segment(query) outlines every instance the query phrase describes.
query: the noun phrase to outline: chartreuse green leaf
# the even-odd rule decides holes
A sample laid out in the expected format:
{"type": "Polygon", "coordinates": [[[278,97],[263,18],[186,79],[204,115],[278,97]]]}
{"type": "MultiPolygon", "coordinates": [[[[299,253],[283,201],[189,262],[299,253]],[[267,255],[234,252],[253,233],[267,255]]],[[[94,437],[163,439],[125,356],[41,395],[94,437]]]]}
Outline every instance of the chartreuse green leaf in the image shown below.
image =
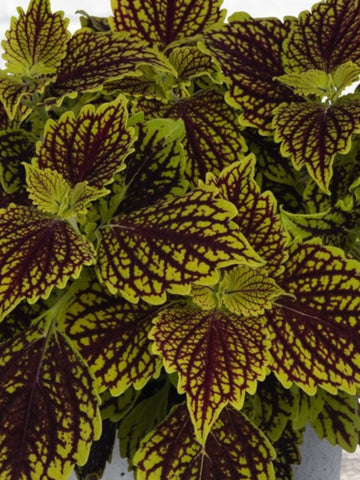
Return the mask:
{"type": "Polygon", "coordinates": [[[254,179],[256,159],[252,153],[241,160],[224,169],[217,179],[211,172],[207,175],[206,182],[219,188],[221,196],[230,201],[235,205],[238,211],[235,221],[250,243],[266,262],[266,268],[269,274],[275,276],[281,272],[283,264],[287,257],[286,245],[288,237],[282,226],[281,221],[277,213],[277,206],[275,197],[269,192],[261,193],[260,188],[254,179]]]}
{"type": "Polygon", "coordinates": [[[284,51],[283,60],[287,71],[302,72],[314,69],[332,73],[345,62],[350,61],[360,65],[360,45],[358,33],[360,25],[358,1],[350,0],[330,0],[326,2],[319,2],[309,11],[303,11],[292,25],[290,32],[284,43],[284,51]]]}
{"type": "Polygon", "coordinates": [[[22,121],[28,114],[28,110],[22,111],[21,106],[21,99],[32,95],[36,90],[41,91],[42,87],[37,88],[34,84],[28,83],[23,79],[19,77],[7,74],[6,72],[0,70],[0,101],[3,105],[10,120],[14,120],[18,116],[22,121]]]}
{"type": "Polygon", "coordinates": [[[140,390],[150,378],[158,376],[161,368],[161,360],[152,354],[151,345],[147,336],[152,325],[151,320],[159,310],[142,302],[136,305],[129,303],[121,297],[112,295],[102,286],[96,283],[84,282],[73,298],[66,311],[64,322],[65,331],[96,376],[99,393],[109,388],[112,395],[117,396],[121,394],[131,385],[140,390]]]}
{"type": "Polygon", "coordinates": [[[293,385],[289,391],[292,391],[295,399],[295,407],[294,414],[292,420],[293,427],[297,430],[301,430],[306,426],[308,422],[314,422],[324,406],[324,398],[323,391],[320,387],[317,391],[315,395],[307,395],[305,392],[295,385],[293,385]]]}
{"type": "Polygon", "coordinates": [[[268,362],[268,352],[270,345],[262,316],[245,318],[219,310],[209,310],[205,311],[192,307],[168,308],[159,313],[154,320],[154,327],[149,336],[154,340],[154,353],[162,355],[164,365],[168,373],[178,372],[179,376],[178,389],[179,393],[186,393],[189,410],[194,424],[196,438],[203,445],[214,423],[226,405],[231,404],[238,409],[242,407],[246,392],[255,393],[257,382],[265,378],[268,362]]]}
{"type": "Polygon", "coordinates": [[[158,44],[163,48],[176,41],[183,41],[204,32],[215,24],[221,22],[224,18],[227,11],[220,11],[222,0],[186,0],[182,2],[175,2],[172,0],[144,0],[140,3],[135,3],[128,0],[112,0],[113,15],[110,19],[110,25],[113,31],[118,32],[130,32],[133,36],[153,44],[158,44]]]}
{"type": "Polygon", "coordinates": [[[181,118],[184,122],[186,133],[183,143],[186,159],[186,176],[193,186],[197,179],[204,179],[207,172],[219,173],[228,165],[239,160],[247,148],[241,133],[241,128],[238,122],[238,116],[232,108],[228,106],[224,100],[223,94],[213,89],[209,89],[198,92],[190,97],[174,100],[167,103],[156,101],[147,101],[139,102],[138,109],[144,110],[147,115],[155,118],[159,116],[175,118],[181,118]]]}
{"type": "Polygon", "coordinates": [[[153,48],[150,48],[147,42],[141,41],[130,34],[123,33],[115,34],[100,34],[85,28],[79,30],[73,35],[68,44],[67,54],[57,71],[57,79],[51,87],[51,92],[54,96],[58,97],[77,92],[101,90],[105,81],[122,78],[126,76],[132,76],[140,74],[138,70],[141,65],[146,65],[165,72],[176,74],[174,69],[165,56],[153,48]]]}
{"type": "Polygon", "coordinates": [[[211,53],[222,68],[229,91],[227,95],[227,101],[233,106],[242,110],[240,120],[243,125],[256,127],[263,133],[271,132],[272,111],[276,106],[285,101],[289,102],[299,100],[289,88],[274,80],[285,73],[282,60],[282,45],[289,32],[291,20],[284,23],[274,18],[253,19],[248,14],[238,13],[231,17],[229,23],[220,28],[214,29],[206,34],[206,49],[211,53]]]}
{"type": "Polygon", "coordinates": [[[313,427],[320,438],[325,438],[333,445],[339,445],[344,449],[350,452],[354,452],[356,450],[359,440],[360,421],[359,412],[359,405],[356,395],[350,395],[341,391],[336,395],[331,395],[326,392],[322,391],[322,395],[324,399],[324,404],[322,409],[316,419],[311,422],[311,426],[313,427]]]}
{"type": "Polygon", "coordinates": [[[187,82],[190,80],[206,75],[211,78],[216,82],[220,82],[220,69],[211,56],[204,53],[197,47],[191,46],[185,46],[172,49],[169,55],[169,60],[175,68],[178,74],[178,81],[183,82],[187,82]]]}
{"type": "Polygon", "coordinates": [[[262,268],[252,268],[246,265],[239,265],[225,272],[219,287],[221,299],[221,303],[231,312],[238,315],[249,316],[258,316],[264,313],[266,309],[271,308],[273,302],[277,297],[281,296],[284,292],[268,274],[266,267],[262,268]]]}
{"type": "Polygon", "coordinates": [[[291,158],[294,168],[298,170],[305,165],[310,175],[321,189],[329,194],[329,185],[333,170],[333,161],[336,153],[344,154],[350,151],[351,145],[351,136],[360,131],[360,100],[349,94],[330,105],[310,101],[305,103],[282,104],[275,111],[273,125],[275,129],[275,141],[281,142],[281,151],[283,155],[291,158]]]}
{"type": "Polygon", "coordinates": [[[88,204],[109,193],[108,189],[98,189],[95,187],[89,186],[87,181],[77,183],[74,187],[59,173],[55,170],[48,168],[41,169],[29,164],[25,164],[27,189],[29,193],[29,197],[39,210],[48,213],[53,214],[65,219],[86,213],[88,204]]]}
{"type": "Polygon", "coordinates": [[[169,392],[170,382],[168,381],[153,395],[137,403],[135,406],[120,423],[118,432],[120,447],[120,453],[122,457],[127,457],[130,466],[132,466],[132,459],[139,448],[142,440],[148,433],[163,421],[168,413],[169,392]]]}
{"type": "Polygon", "coordinates": [[[36,77],[40,75],[46,75],[54,73],[56,69],[66,54],[67,44],[70,37],[70,32],[66,31],[69,21],[63,19],[63,13],[59,12],[52,14],[49,0],[31,0],[26,14],[21,7],[18,7],[19,18],[13,17],[11,22],[10,29],[6,34],[6,39],[1,43],[4,50],[3,58],[6,62],[7,70],[13,74],[25,77],[36,77]]]}
{"type": "Polygon", "coordinates": [[[71,277],[78,278],[83,265],[91,265],[94,260],[94,250],[91,244],[71,227],[67,222],[48,216],[33,208],[11,204],[7,209],[0,209],[0,315],[1,319],[23,299],[33,303],[37,301],[39,297],[46,298],[55,286],[63,288],[71,277]]]}
{"type": "Polygon", "coordinates": [[[120,208],[122,212],[129,212],[154,203],[171,195],[181,195],[185,193],[188,183],[185,179],[185,160],[181,141],[185,133],[183,120],[165,119],[155,119],[147,122],[138,129],[138,136],[135,146],[135,152],[130,155],[127,160],[127,166],[124,178],[124,196],[120,208]]]}
{"type": "Polygon", "coordinates": [[[121,420],[131,411],[141,392],[141,391],[136,390],[131,386],[120,395],[115,397],[111,395],[109,389],[102,393],[101,415],[103,419],[109,419],[115,423],[121,420]]]}
{"type": "Polygon", "coordinates": [[[185,406],[181,405],[174,408],[166,420],[147,436],[141,447],[135,456],[134,462],[137,466],[137,480],[166,480],[174,477],[180,480],[215,480],[219,478],[226,480],[275,480],[273,465],[271,461],[276,454],[264,434],[241,413],[229,408],[224,411],[213,427],[205,445],[200,445],[195,438],[190,418],[185,406]]]}
{"type": "Polygon", "coordinates": [[[30,136],[26,131],[19,129],[15,129],[9,130],[0,131],[0,184],[4,191],[8,193],[13,193],[19,191],[22,185],[21,170],[22,169],[21,162],[30,160],[34,153],[33,143],[30,136]]]}
{"type": "Polygon", "coordinates": [[[92,441],[100,436],[101,424],[98,406],[99,400],[95,388],[94,380],[80,356],[73,348],[66,336],[57,331],[53,316],[49,314],[34,326],[30,327],[0,346],[0,374],[2,389],[0,400],[1,421],[0,432],[0,470],[4,479],[26,479],[45,478],[51,480],[66,480],[75,464],[85,464],[92,441]]]}
{"type": "Polygon", "coordinates": [[[360,298],[358,294],[360,286],[358,262],[347,259],[343,251],[334,247],[323,246],[320,241],[313,240],[302,244],[295,242],[292,246],[283,276],[277,283],[295,298],[286,297],[278,299],[272,310],[265,313],[267,324],[272,340],[270,369],[274,371],[281,383],[287,388],[294,382],[308,394],[313,395],[318,385],[331,393],[337,393],[338,389],[353,395],[360,380],[360,344],[358,332],[358,321],[360,309],[360,298]]]}
{"type": "Polygon", "coordinates": [[[77,117],[71,111],[63,114],[58,121],[50,120],[46,123],[43,141],[37,145],[37,166],[41,169],[49,169],[54,170],[63,176],[63,178],[73,186],[81,182],[87,181],[90,186],[100,189],[113,180],[114,175],[125,168],[124,160],[132,151],[132,145],[134,141],[134,129],[127,126],[128,116],[125,97],[121,96],[109,103],[104,103],[96,109],[94,105],[87,105],[83,107],[77,117]]]}
{"type": "Polygon", "coordinates": [[[207,285],[216,284],[219,276],[217,268],[238,264],[260,265],[262,261],[249,244],[238,228],[231,220],[236,214],[236,208],[229,202],[217,197],[217,190],[207,185],[194,190],[183,196],[175,197],[115,218],[101,229],[101,239],[98,250],[97,273],[112,293],[120,292],[128,301],[137,302],[140,297],[149,303],[160,304],[166,300],[166,292],[178,294],[189,294],[192,282],[207,285]]]}

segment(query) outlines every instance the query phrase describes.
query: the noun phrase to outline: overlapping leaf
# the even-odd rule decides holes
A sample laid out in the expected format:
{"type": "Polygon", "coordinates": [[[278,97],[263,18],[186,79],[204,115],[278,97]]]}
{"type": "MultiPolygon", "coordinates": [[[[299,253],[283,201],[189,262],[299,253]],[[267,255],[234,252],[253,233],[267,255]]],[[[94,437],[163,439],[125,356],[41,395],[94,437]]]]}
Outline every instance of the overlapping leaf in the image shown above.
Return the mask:
{"type": "Polygon", "coordinates": [[[154,321],[155,325],[150,335],[154,342],[154,352],[160,354],[168,372],[178,371],[179,375],[178,391],[186,394],[198,441],[204,443],[214,423],[225,406],[230,403],[240,410],[243,403],[246,391],[255,393],[257,381],[265,379],[270,344],[265,331],[263,318],[244,318],[218,310],[205,311],[189,308],[166,309],[158,315],[154,321]]]}
{"type": "Polygon", "coordinates": [[[159,374],[161,367],[161,360],[152,354],[151,345],[147,336],[150,330],[152,317],[157,313],[157,309],[141,302],[137,305],[131,304],[120,297],[110,295],[108,291],[97,283],[85,283],[74,297],[66,312],[64,327],[67,334],[74,343],[96,377],[99,391],[110,389],[111,395],[120,395],[131,385],[138,389],[142,388],[149,379],[159,374]]]}
{"type": "Polygon", "coordinates": [[[284,297],[277,301],[272,311],[266,313],[267,323],[272,339],[271,353],[273,358],[270,368],[274,371],[281,382],[287,388],[295,381],[307,394],[314,394],[318,385],[331,393],[335,393],[340,389],[350,394],[355,393],[356,387],[360,380],[360,340],[358,322],[360,307],[359,287],[359,265],[356,261],[347,259],[343,251],[334,247],[326,247],[316,240],[302,244],[294,243],[283,277],[278,283],[289,293],[293,295],[296,300],[284,297]]]}
{"type": "Polygon", "coordinates": [[[64,57],[66,53],[67,43],[71,34],[67,31],[69,21],[63,19],[63,13],[59,12],[52,14],[49,0],[31,0],[26,15],[21,7],[18,8],[19,18],[13,17],[11,22],[10,29],[6,34],[7,39],[2,42],[2,46],[4,50],[3,58],[5,58],[7,69],[11,73],[23,76],[34,76],[45,75],[53,73],[64,57]]]}
{"type": "Polygon", "coordinates": [[[209,170],[215,174],[220,172],[226,166],[238,160],[242,152],[247,149],[238,122],[236,113],[225,102],[222,94],[212,89],[199,92],[190,97],[173,101],[166,104],[157,101],[139,102],[139,108],[144,110],[147,114],[153,117],[161,116],[165,117],[180,118],[184,121],[186,132],[183,144],[187,159],[186,176],[193,185],[198,178],[203,179],[209,170]]]}
{"type": "Polygon", "coordinates": [[[204,54],[199,48],[191,46],[184,46],[182,47],[174,48],[169,55],[169,59],[174,66],[178,74],[178,81],[187,81],[204,75],[208,76],[214,80],[218,79],[220,75],[219,68],[210,55],[204,54]]]}
{"type": "Polygon", "coordinates": [[[320,438],[325,438],[333,445],[339,445],[344,449],[350,452],[354,452],[357,447],[359,439],[360,424],[358,400],[356,396],[340,392],[336,395],[331,395],[323,391],[324,405],[321,411],[315,420],[311,424],[320,438]]]}
{"type": "Polygon", "coordinates": [[[321,189],[328,193],[328,189],[333,170],[332,164],[336,153],[347,153],[351,146],[351,136],[360,131],[360,101],[351,95],[342,98],[332,105],[313,102],[286,104],[281,105],[276,109],[273,124],[275,131],[275,140],[281,143],[281,151],[284,156],[291,156],[294,167],[299,170],[305,164],[309,173],[321,189]]]}
{"type": "Polygon", "coordinates": [[[360,47],[358,31],[360,24],[360,8],[357,1],[351,0],[331,0],[326,2],[320,2],[314,6],[311,12],[307,11],[302,12],[292,27],[288,37],[284,44],[284,62],[288,71],[304,71],[315,69],[331,73],[348,60],[360,64],[360,47]]]}
{"type": "Polygon", "coordinates": [[[134,459],[137,469],[137,480],[165,480],[171,478],[176,478],[180,480],[215,480],[219,478],[226,480],[257,480],[264,479],[271,480],[275,479],[274,471],[271,460],[275,454],[266,437],[243,415],[232,409],[226,409],[213,427],[205,445],[202,446],[196,441],[189,416],[185,406],[181,405],[174,409],[165,421],[151,433],[147,437],[134,459]]]}
{"type": "Polygon", "coordinates": [[[273,18],[254,19],[243,12],[232,16],[230,22],[222,27],[209,32],[206,36],[206,47],[220,64],[229,87],[228,102],[234,106],[242,108],[241,121],[245,126],[253,126],[264,132],[271,132],[272,111],[276,106],[285,101],[290,102],[298,99],[289,88],[274,80],[274,77],[280,76],[285,73],[282,61],[282,44],[289,32],[290,26],[289,19],[284,25],[280,20],[273,18]]]}
{"type": "Polygon", "coordinates": [[[282,435],[277,442],[273,443],[276,453],[276,457],[273,463],[275,470],[275,474],[276,480],[294,480],[294,474],[293,465],[299,465],[301,462],[301,455],[298,447],[303,441],[302,431],[293,430],[291,423],[289,422],[282,435]]]}
{"type": "Polygon", "coordinates": [[[57,71],[57,78],[51,88],[51,93],[57,97],[76,92],[101,90],[103,83],[108,80],[136,75],[138,67],[145,64],[160,70],[173,72],[173,68],[166,58],[157,51],[149,48],[147,42],[138,40],[129,34],[100,34],[84,28],[75,33],[69,41],[67,54],[57,71]]]}
{"type": "Polygon", "coordinates": [[[92,264],[94,255],[93,247],[67,223],[61,220],[49,217],[32,208],[21,206],[10,205],[9,209],[0,209],[0,318],[15,307],[22,299],[26,298],[31,302],[35,302],[41,297],[46,298],[54,287],[64,287],[70,277],[77,277],[80,273],[82,266],[92,264]]]}
{"type": "Polygon", "coordinates": [[[114,423],[118,422],[126,416],[133,407],[141,392],[136,390],[131,386],[123,392],[124,393],[116,397],[112,396],[109,390],[106,390],[101,396],[102,401],[101,408],[101,415],[103,419],[111,419],[114,423]]]}
{"type": "Polygon", "coordinates": [[[232,202],[238,208],[238,214],[235,220],[250,243],[255,249],[266,261],[266,267],[269,273],[273,275],[278,275],[281,269],[281,265],[287,257],[287,253],[285,247],[287,240],[287,236],[282,227],[280,219],[276,213],[277,207],[275,197],[269,192],[261,193],[259,187],[254,179],[255,171],[255,156],[249,155],[240,161],[235,163],[223,170],[218,178],[208,173],[207,182],[214,185],[219,188],[222,196],[232,202]]]}
{"type": "Polygon", "coordinates": [[[147,122],[145,126],[139,127],[138,139],[135,145],[135,152],[128,157],[127,162],[126,174],[124,180],[126,192],[125,197],[120,206],[122,212],[129,212],[154,203],[171,195],[179,195],[184,194],[187,186],[184,176],[185,163],[181,140],[184,135],[184,128],[181,120],[176,121],[168,119],[164,120],[159,119],[147,122]]]}
{"type": "Polygon", "coordinates": [[[214,284],[218,281],[217,268],[243,263],[255,266],[261,264],[261,260],[231,219],[236,215],[236,209],[232,204],[216,197],[217,191],[210,187],[204,186],[185,195],[173,198],[116,218],[101,230],[101,240],[98,251],[97,271],[101,279],[108,287],[112,293],[119,291],[128,301],[137,302],[140,297],[151,303],[164,303],[167,289],[170,293],[189,294],[191,283],[214,284]]]}
{"type": "Polygon", "coordinates": [[[76,118],[72,111],[64,113],[57,122],[51,120],[46,123],[43,141],[37,147],[38,158],[36,163],[41,170],[46,168],[55,170],[59,173],[73,186],[78,183],[86,180],[90,186],[101,188],[113,180],[114,175],[125,168],[124,159],[132,151],[133,135],[133,129],[126,126],[128,118],[125,97],[119,96],[114,102],[104,103],[96,109],[93,105],[84,106],[76,118]]]}
{"type": "Polygon", "coordinates": [[[220,11],[222,0],[187,0],[180,2],[175,2],[172,0],[145,0],[138,4],[134,4],[131,0],[114,0],[112,4],[114,16],[110,20],[110,24],[113,30],[119,32],[127,31],[138,38],[143,39],[151,43],[155,43],[165,47],[173,42],[186,39],[202,33],[223,19],[225,15],[225,11],[220,11]]]}
{"type": "Polygon", "coordinates": [[[0,467],[3,478],[21,479],[30,478],[45,478],[55,480],[67,480],[75,463],[83,464],[87,458],[91,442],[100,436],[100,418],[98,408],[98,399],[94,385],[94,381],[78,354],[73,350],[68,341],[61,333],[57,332],[52,322],[43,321],[0,345],[0,374],[2,389],[0,404],[1,425],[0,430],[0,467]]]}
{"type": "Polygon", "coordinates": [[[33,144],[27,132],[19,129],[10,130],[0,131],[0,183],[5,192],[9,193],[13,193],[19,190],[21,186],[22,167],[20,162],[27,161],[33,156],[34,152],[33,144]]]}
{"type": "Polygon", "coordinates": [[[30,97],[35,91],[42,92],[44,85],[38,86],[34,83],[28,83],[23,79],[19,77],[10,75],[0,70],[0,100],[3,105],[10,120],[14,120],[18,116],[22,121],[28,115],[28,111],[21,108],[20,102],[24,98],[30,97]]]}

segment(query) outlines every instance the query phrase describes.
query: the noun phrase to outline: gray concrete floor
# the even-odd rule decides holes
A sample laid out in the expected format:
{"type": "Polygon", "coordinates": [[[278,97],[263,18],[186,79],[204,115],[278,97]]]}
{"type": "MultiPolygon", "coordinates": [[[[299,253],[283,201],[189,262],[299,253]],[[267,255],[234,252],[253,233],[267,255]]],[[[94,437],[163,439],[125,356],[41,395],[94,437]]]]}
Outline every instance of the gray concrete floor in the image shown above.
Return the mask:
{"type": "Polygon", "coordinates": [[[344,451],[342,455],[341,476],[341,480],[360,480],[360,446],[356,452],[351,454],[344,451]]]}

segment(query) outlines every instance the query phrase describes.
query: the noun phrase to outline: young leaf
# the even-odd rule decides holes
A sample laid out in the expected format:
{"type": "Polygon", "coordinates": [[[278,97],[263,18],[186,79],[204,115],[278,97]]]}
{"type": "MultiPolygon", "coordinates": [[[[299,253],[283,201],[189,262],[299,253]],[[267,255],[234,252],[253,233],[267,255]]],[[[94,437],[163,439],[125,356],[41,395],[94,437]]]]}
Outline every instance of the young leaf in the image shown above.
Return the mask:
{"type": "Polygon", "coordinates": [[[19,77],[10,75],[0,70],[0,101],[3,105],[10,122],[19,116],[20,121],[24,120],[29,113],[29,111],[21,108],[21,100],[29,96],[37,91],[42,92],[44,85],[38,86],[34,83],[28,83],[23,79],[19,77]]]}
{"type": "Polygon", "coordinates": [[[352,134],[360,132],[360,100],[350,95],[330,105],[314,102],[283,104],[275,109],[273,125],[275,129],[275,141],[281,142],[281,153],[285,156],[291,156],[294,167],[298,170],[305,164],[310,175],[322,190],[329,194],[329,185],[333,170],[333,160],[336,153],[346,153],[350,150],[352,134]]]}
{"type": "Polygon", "coordinates": [[[49,0],[31,0],[28,7],[26,15],[21,7],[18,8],[19,18],[13,17],[11,22],[10,29],[6,34],[6,39],[1,43],[4,50],[3,58],[6,62],[6,66],[8,71],[16,75],[20,75],[24,77],[37,77],[41,75],[45,76],[54,73],[56,69],[66,54],[67,47],[67,43],[70,37],[70,32],[66,31],[69,21],[63,19],[63,13],[59,12],[52,14],[49,0]]]}
{"type": "Polygon", "coordinates": [[[266,262],[266,268],[270,275],[278,275],[282,269],[282,265],[288,256],[285,247],[288,237],[284,231],[279,217],[276,213],[277,205],[274,196],[269,192],[261,193],[260,188],[254,179],[255,171],[255,156],[251,154],[223,170],[217,179],[211,174],[207,174],[207,182],[219,188],[221,196],[230,201],[238,208],[238,214],[235,221],[250,243],[266,262]]]}
{"type": "Polygon", "coordinates": [[[359,6],[355,0],[330,0],[326,2],[319,2],[313,7],[311,12],[304,10],[293,24],[288,37],[284,43],[284,53],[283,60],[287,71],[307,71],[313,69],[321,70],[327,73],[334,72],[343,62],[350,61],[359,64],[360,60],[360,47],[358,31],[360,27],[359,6]]]}
{"type": "Polygon", "coordinates": [[[131,1],[127,0],[113,0],[112,4],[114,16],[110,20],[111,29],[117,32],[130,32],[133,36],[153,44],[158,44],[163,48],[176,41],[190,39],[188,38],[202,33],[217,23],[223,20],[226,12],[224,10],[220,11],[222,0],[186,0],[181,2],[177,2],[172,0],[143,0],[140,4],[135,4],[131,1]]]}
{"type": "Polygon", "coordinates": [[[74,351],[66,337],[57,332],[52,322],[45,320],[0,345],[0,374],[2,389],[0,400],[0,415],[1,419],[0,434],[0,469],[4,478],[44,478],[55,480],[66,480],[75,464],[85,464],[92,441],[100,436],[101,425],[98,407],[99,399],[96,393],[93,379],[79,355],[74,351]]]}
{"type": "Polygon", "coordinates": [[[332,446],[338,445],[347,451],[352,452],[356,450],[359,441],[360,421],[358,400],[356,396],[340,392],[336,395],[331,395],[323,391],[324,402],[324,406],[315,420],[311,422],[311,426],[313,427],[320,438],[326,438],[332,446]]]}
{"type": "Polygon", "coordinates": [[[164,117],[181,118],[184,122],[186,133],[183,143],[186,159],[186,176],[193,186],[198,179],[203,179],[208,171],[218,174],[228,165],[239,160],[247,148],[241,133],[241,128],[238,122],[237,115],[226,103],[222,94],[212,89],[198,92],[191,97],[175,100],[165,104],[158,101],[149,101],[139,102],[138,108],[152,117],[156,117],[160,115],[164,117]]]}
{"type": "Polygon", "coordinates": [[[272,341],[271,353],[273,358],[269,366],[276,374],[281,383],[287,388],[294,382],[308,394],[313,396],[318,385],[331,393],[337,393],[338,388],[350,394],[356,393],[356,385],[360,380],[360,345],[358,329],[358,321],[360,310],[360,298],[358,294],[360,288],[359,265],[356,261],[347,259],[343,251],[334,247],[322,246],[320,242],[315,240],[304,244],[293,244],[283,277],[277,281],[288,293],[294,296],[295,300],[288,298],[278,300],[272,311],[265,312],[272,341]]]}
{"type": "Polygon", "coordinates": [[[204,445],[211,428],[225,406],[230,403],[239,410],[242,406],[246,392],[255,393],[257,382],[265,378],[270,344],[264,327],[263,318],[244,318],[218,310],[204,311],[195,308],[187,307],[162,310],[154,320],[154,327],[149,336],[154,340],[154,353],[160,354],[163,358],[164,365],[168,373],[179,372],[178,393],[186,393],[197,440],[204,445]]]}
{"type": "Polygon", "coordinates": [[[7,209],[0,209],[0,268],[2,273],[0,277],[0,318],[10,311],[24,298],[33,303],[41,297],[46,299],[55,286],[63,288],[70,277],[78,277],[83,265],[89,265],[93,263],[94,255],[93,247],[66,222],[52,218],[32,208],[21,206],[12,205],[7,209]]]}
{"type": "Polygon", "coordinates": [[[101,90],[104,82],[108,80],[117,79],[127,76],[133,76],[137,74],[137,70],[140,65],[148,65],[160,70],[176,73],[166,57],[154,49],[149,48],[147,42],[140,41],[129,34],[100,34],[84,28],[76,32],[69,41],[67,54],[57,71],[57,79],[51,87],[51,92],[54,96],[58,97],[77,92],[101,90]]]}
{"type": "Polygon", "coordinates": [[[37,145],[37,166],[42,169],[52,169],[59,173],[73,186],[86,180],[90,186],[100,189],[113,180],[114,175],[125,168],[124,160],[132,150],[133,139],[133,129],[127,126],[128,116],[126,106],[127,102],[124,96],[120,96],[111,103],[104,103],[96,109],[92,104],[84,106],[77,117],[71,111],[63,114],[57,122],[51,120],[46,123],[43,141],[37,145]]]}
{"type": "Polygon", "coordinates": [[[237,213],[233,205],[224,200],[216,198],[217,191],[211,187],[205,186],[194,190],[186,195],[162,201],[131,213],[114,218],[112,222],[101,229],[101,239],[98,251],[97,273],[112,293],[119,291],[128,301],[137,302],[141,296],[145,301],[155,304],[163,303],[166,299],[166,291],[178,294],[189,294],[191,283],[198,283],[207,285],[217,283],[218,275],[217,268],[243,263],[256,266],[261,265],[261,259],[250,246],[243,235],[231,220],[237,213]]]}
{"type": "Polygon", "coordinates": [[[224,480],[260,480],[264,479],[275,480],[274,470],[271,460],[276,454],[263,433],[254,426],[244,415],[232,409],[226,409],[213,427],[205,445],[200,445],[195,438],[189,415],[184,404],[174,408],[165,421],[147,436],[142,446],[135,455],[134,462],[137,466],[137,480],[166,480],[174,477],[180,480],[215,480],[220,478],[224,480]]]}
{"type": "Polygon", "coordinates": [[[221,301],[228,310],[233,313],[238,315],[249,316],[258,316],[264,313],[266,309],[271,308],[274,299],[285,293],[276,283],[272,278],[268,276],[266,267],[254,269],[245,265],[239,265],[225,272],[224,276],[220,283],[219,288],[221,301]]]}
{"type": "Polygon", "coordinates": [[[64,321],[64,329],[96,376],[98,389],[101,392],[109,388],[112,395],[117,396],[121,394],[131,385],[140,390],[150,378],[158,376],[162,365],[160,359],[152,354],[151,344],[148,339],[148,334],[152,325],[151,321],[159,310],[142,303],[134,305],[117,296],[112,295],[102,286],[96,283],[84,283],[74,296],[73,300],[68,306],[64,321]]]}
{"type": "Polygon", "coordinates": [[[183,46],[171,50],[169,57],[170,62],[173,64],[178,74],[178,82],[187,81],[206,75],[213,79],[215,83],[220,78],[220,71],[217,65],[213,60],[211,56],[204,53],[197,47],[191,46],[183,46]]]}
{"type": "Polygon", "coordinates": [[[232,16],[229,23],[218,29],[214,29],[206,35],[206,47],[220,64],[229,88],[227,100],[230,104],[242,110],[240,121],[245,126],[254,126],[264,133],[269,133],[271,129],[272,112],[275,107],[284,101],[288,102],[300,100],[291,90],[275,80],[275,78],[285,73],[282,61],[282,45],[290,30],[290,20],[283,24],[280,20],[273,18],[254,19],[244,13],[239,13],[232,16]]]}

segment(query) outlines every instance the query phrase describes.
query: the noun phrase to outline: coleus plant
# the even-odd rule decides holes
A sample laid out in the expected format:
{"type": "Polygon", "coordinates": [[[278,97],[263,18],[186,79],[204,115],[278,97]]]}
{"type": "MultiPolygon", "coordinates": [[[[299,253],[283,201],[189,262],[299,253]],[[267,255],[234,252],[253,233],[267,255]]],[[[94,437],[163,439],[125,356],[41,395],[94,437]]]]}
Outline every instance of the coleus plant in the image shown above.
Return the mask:
{"type": "Polygon", "coordinates": [[[0,470],[2,480],[67,479],[74,468],[80,480],[101,477],[118,431],[121,452],[138,480],[292,479],[292,465],[300,461],[297,446],[308,421],[320,436],[352,452],[358,443],[360,428],[357,394],[360,384],[360,95],[344,90],[358,81],[360,70],[360,3],[356,0],[325,0],[297,17],[255,19],[241,12],[226,20],[221,0],[113,0],[110,20],[81,13],[82,28],[71,35],[63,12],[52,12],[49,0],[31,0],[26,13],[20,7],[2,44],[5,69],[0,72],[0,378],[0,470]]]}

